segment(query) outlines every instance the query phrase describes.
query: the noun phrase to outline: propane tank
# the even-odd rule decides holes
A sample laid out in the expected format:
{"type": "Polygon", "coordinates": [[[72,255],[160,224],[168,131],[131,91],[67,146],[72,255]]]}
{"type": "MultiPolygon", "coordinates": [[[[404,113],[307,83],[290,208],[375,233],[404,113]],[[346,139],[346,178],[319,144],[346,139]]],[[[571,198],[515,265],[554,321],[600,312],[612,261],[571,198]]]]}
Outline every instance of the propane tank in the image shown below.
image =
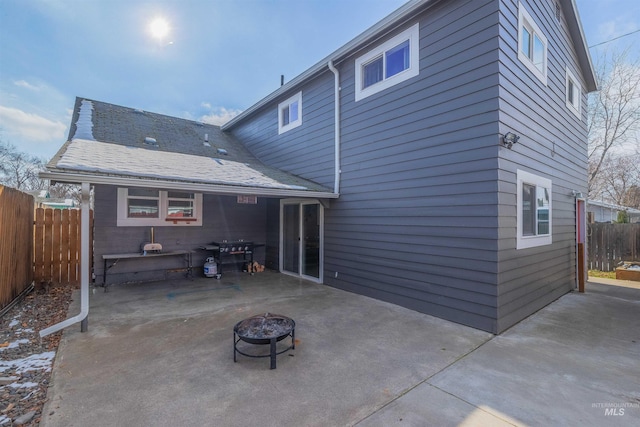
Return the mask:
{"type": "Polygon", "coordinates": [[[217,265],[216,261],[214,257],[208,257],[204,265],[204,275],[207,277],[215,277],[218,275],[217,272],[217,265]]]}

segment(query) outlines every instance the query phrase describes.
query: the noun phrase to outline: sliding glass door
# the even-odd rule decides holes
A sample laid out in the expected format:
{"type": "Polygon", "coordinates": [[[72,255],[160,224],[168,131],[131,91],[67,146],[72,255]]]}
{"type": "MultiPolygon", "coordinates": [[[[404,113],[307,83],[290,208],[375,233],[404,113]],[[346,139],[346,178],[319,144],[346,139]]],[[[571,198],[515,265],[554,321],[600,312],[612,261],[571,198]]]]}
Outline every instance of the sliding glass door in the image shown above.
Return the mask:
{"type": "Polygon", "coordinates": [[[322,258],[323,209],[321,204],[315,201],[282,200],[281,205],[281,243],[280,247],[281,271],[291,274],[302,276],[318,282],[322,281],[322,258]]]}

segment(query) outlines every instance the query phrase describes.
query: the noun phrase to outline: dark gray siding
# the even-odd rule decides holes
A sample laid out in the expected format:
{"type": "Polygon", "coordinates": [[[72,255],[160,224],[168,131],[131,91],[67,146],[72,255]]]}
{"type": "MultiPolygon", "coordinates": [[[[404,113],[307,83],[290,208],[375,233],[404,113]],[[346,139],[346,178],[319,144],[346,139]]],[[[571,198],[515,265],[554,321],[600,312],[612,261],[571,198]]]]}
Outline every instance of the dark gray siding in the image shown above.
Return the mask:
{"type": "MultiPolygon", "coordinates": [[[[259,243],[265,243],[267,238],[266,223],[266,208],[268,199],[260,198],[257,205],[237,204],[235,197],[204,194],[203,199],[203,225],[191,227],[181,226],[154,227],[156,241],[162,244],[165,251],[178,250],[193,250],[193,264],[196,269],[194,274],[202,274],[202,267],[209,252],[198,250],[199,246],[223,239],[232,240],[242,239],[259,243]]],[[[96,275],[96,283],[102,283],[103,264],[102,255],[124,253],[138,252],[142,243],[150,240],[150,227],[117,227],[117,187],[100,185],[95,187],[94,254],[94,271],[96,275]]],[[[165,279],[171,270],[185,268],[185,263],[178,257],[162,257],[153,259],[137,260],[122,260],[108,272],[107,282],[111,284],[124,282],[158,280],[165,279]]],[[[256,260],[264,264],[265,248],[256,250],[256,260]]]]}
{"type": "Polygon", "coordinates": [[[582,122],[566,108],[565,101],[565,65],[569,67],[576,77],[581,78],[576,56],[564,21],[556,19],[554,2],[521,0],[548,40],[548,85],[544,85],[530,73],[518,59],[518,2],[503,0],[501,4],[500,25],[500,133],[512,131],[522,137],[512,150],[501,148],[499,152],[499,199],[501,203],[499,255],[498,332],[502,331],[572,289],[575,283],[575,200],[570,194],[572,189],[586,193],[586,93],[582,97],[582,122]],[[516,250],[516,172],[518,168],[552,180],[553,191],[552,198],[553,244],[545,246],[516,250]]]}
{"type": "MultiPolygon", "coordinates": [[[[302,125],[279,135],[277,104],[263,110],[235,128],[232,133],[247,146],[253,154],[266,164],[314,181],[329,188],[333,188],[334,180],[334,83],[333,75],[328,72],[302,88],[302,125]]],[[[281,102],[299,91],[295,90],[285,95],[277,102],[281,102]]]]}
{"type": "Polygon", "coordinates": [[[420,72],[418,76],[357,102],[354,93],[354,56],[341,63],[342,141],[342,165],[341,196],[326,212],[325,261],[325,280],[327,284],[396,303],[410,308],[493,332],[496,326],[498,208],[497,191],[497,124],[498,114],[497,85],[497,3],[493,1],[444,2],[400,28],[398,32],[420,20],[420,72]]]}
{"type": "MultiPolygon", "coordinates": [[[[569,290],[575,278],[575,211],[571,190],[586,191],[585,94],[583,94],[583,123],[569,112],[564,104],[565,63],[577,77],[581,75],[565,23],[555,21],[553,2],[537,1],[527,8],[549,39],[548,86],[541,85],[517,59],[518,2],[514,0],[441,1],[369,46],[336,63],[341,73],[341,194],[325,212],[325,283],[496,333],[502,331],[569,290]],[[420,75],[355,103],[354,66],[355,58],[419,21],[420,25],[420,75]],[[553,180],[553,245],[516,251],[516,172],[518,168],[553,180]],[[512,130],[523,138],[511,151],[499,145],[500,135],[512,130]]],[[[303,126],[278,137],[276,104],[257,113],[235,128],[233,133],[264,162],[330,186],[333,178],[333,76],[329,71],[303,85],[303,126]]]]}

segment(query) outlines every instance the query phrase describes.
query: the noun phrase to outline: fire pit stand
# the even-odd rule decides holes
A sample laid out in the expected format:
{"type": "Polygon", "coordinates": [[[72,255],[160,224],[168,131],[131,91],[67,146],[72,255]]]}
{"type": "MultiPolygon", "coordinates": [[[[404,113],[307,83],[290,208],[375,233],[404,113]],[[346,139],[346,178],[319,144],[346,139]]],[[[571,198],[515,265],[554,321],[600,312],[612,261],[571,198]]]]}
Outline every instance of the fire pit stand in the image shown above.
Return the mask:
{"type": "Polygon", "coordinates": [[[276,369],[276,356],[290,350],[295,349],[295,322],[288,317],[276,314],[266,313],[264,314],[251,317],[237,323],[234,328],[234,362],[237,362],[237,353],[244,356],[257,358],[264,357],[270,357],[270,369],[276,369]],[[263,355],[254,355],[245,353],[237,348],[240,341],[252,344],[261,345],[270,345],[270,350],[269,354],[263,355]],[[291,337],[291,344],[287,348],[277,351],[276,344],[288,337],[291,337]]]}

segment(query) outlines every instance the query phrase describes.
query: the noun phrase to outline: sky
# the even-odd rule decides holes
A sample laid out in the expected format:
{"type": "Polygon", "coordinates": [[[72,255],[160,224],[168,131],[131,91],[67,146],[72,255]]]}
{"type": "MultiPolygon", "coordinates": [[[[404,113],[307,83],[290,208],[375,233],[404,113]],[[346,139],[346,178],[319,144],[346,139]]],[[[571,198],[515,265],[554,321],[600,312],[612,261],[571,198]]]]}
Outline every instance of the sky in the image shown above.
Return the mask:
{"type": "MultiPolygon", "coordinates": [[[[0,0],[0,141],[14,145],[19,151],[49,160],[66,140],[76,96],[188,119],[221,124],[277,89],[282,75],[289,81],[330,54],[402,5],[406,0],[29,0],[0,0]],[[169,27],[166,36],[153,35],[149,25],[158,17],[163,18],[169,27]]],[[[640,50],[640,0],[575,0],[589,47],[608,41],[589,50],[594,59],[605,49],[630,47],[636,55],[640,50]]]]}

